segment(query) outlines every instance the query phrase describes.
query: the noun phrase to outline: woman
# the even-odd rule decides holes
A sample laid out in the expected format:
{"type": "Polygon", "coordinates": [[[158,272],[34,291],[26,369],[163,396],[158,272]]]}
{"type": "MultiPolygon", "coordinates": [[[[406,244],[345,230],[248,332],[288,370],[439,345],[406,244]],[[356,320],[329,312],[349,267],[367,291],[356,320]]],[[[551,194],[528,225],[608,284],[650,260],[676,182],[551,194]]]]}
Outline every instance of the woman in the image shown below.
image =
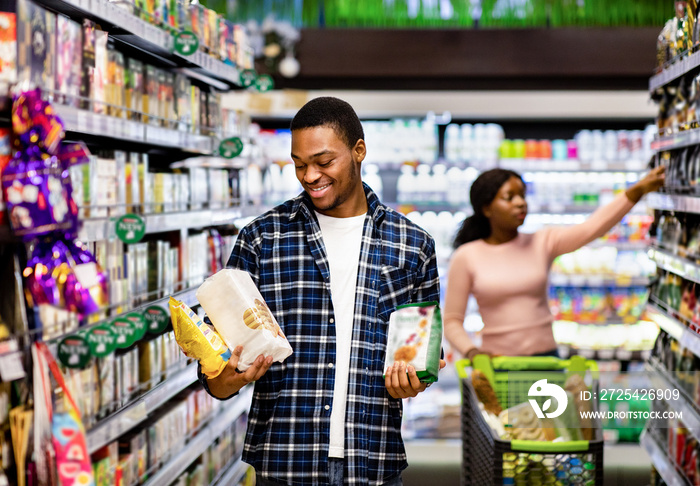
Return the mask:
{"type": "Polygon", "coordinates": [[[595,211],[585,222],[574,226],[544,228],[532,234],[520,234],[518,229],[523,223],[527,214],[524,183],[519,174],[509,170],[495,169],[482,173],[473,183],[470,194],[474,215],[466,219],[456,236],[448,276],[444,313],[445,336],[455,350],[470,359],[477,353],[518,356],[558,355],[552,329],[553,317],[548,305],[547,293],[549,268],[557,256],[576,250],[608,232],[644,195],[661,187],[664,182],[664,167],[658,167],[609,203],[595,211]],[[476,347],[463,327],[469,294],[475,296],[484,325],[481,348],[476,347]]]}

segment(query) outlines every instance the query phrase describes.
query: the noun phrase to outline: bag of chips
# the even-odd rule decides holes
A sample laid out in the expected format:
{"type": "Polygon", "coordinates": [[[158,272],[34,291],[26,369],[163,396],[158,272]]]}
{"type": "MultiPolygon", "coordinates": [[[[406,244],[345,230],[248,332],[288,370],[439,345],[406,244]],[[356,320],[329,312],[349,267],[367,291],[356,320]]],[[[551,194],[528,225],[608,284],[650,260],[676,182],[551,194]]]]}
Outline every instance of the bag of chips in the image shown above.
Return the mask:
{"type": "Polygon", "coordinates": [[[214,378],[220,374],[226,366],[232,354],[217,332],[201,320],[185,303],[170,297],[169,304],[175,337],[178,344],[186,356],[199,360],[202,372],[209,378],[214,378]]]}
{"type": "Polygon", "coordinates": [[[442,338],[442,322],[440,310],[436,302],[401,305],[390,316],[384,372],[396,362],[403,362],[414,367],[421,382],[431,383],[437,381],[440,362],[442,338]]]}

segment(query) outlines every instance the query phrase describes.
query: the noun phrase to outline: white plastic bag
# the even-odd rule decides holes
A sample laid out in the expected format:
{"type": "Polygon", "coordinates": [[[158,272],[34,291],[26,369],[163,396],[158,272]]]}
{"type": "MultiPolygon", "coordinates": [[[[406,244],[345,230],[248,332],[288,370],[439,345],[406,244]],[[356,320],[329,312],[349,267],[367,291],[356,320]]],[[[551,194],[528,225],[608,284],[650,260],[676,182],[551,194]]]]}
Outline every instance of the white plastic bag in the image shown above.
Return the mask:
{"type": "Polygon", "coordinates": [[[220,336],[232,352],[239,345],[244,347],[238,366],[238,370],[245,371],[259,355],[272,356],[274,361],[281,362],[292,354],[292,349],[275,318],[272,314],[250,276],[246,271],[232,269],[223,269],[205,280],[197,291],[196,296],[220,336]]]}

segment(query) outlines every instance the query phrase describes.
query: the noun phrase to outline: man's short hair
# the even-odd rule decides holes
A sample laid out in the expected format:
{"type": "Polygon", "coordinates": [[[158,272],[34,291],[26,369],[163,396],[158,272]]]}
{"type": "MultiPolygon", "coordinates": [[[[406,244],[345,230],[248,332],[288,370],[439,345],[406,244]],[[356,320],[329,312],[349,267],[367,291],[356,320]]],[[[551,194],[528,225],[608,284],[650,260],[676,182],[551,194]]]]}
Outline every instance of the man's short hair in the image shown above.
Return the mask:
{"type": "Polygon", "coordinates": [[[296,130],[321,126],[327,126],[333,129],[337,135],[341,138],[350,149],[354,147],[358,140],[364,139],[364,133],[362,125],[356,113],[350,104],[337,98],[331,97],[319,97],[307,102],[297,113],[292,120],[290,128],[292,131],[296,130]]]}

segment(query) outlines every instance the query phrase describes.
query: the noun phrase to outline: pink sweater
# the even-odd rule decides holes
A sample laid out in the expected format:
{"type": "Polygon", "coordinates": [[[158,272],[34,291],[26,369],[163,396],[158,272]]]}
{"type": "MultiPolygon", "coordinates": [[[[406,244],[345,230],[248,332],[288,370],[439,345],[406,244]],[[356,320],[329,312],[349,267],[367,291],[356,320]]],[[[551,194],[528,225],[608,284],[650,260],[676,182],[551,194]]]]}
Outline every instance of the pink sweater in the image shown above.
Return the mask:
{"type": "Polygon", "coordinates": [[[469,294],[475,295],[484,324],[481,350],[497,355],[531,355],[556,349],[552,328],[553,317],[549,308],[547,295],[549,269],[557,256],[576,250],[608,232],[634,205],[623,192],[609,204],[596,210],[585,222],[574,226],[545,228],[532,234],[520,234],[512,241],[498,245],[491,245],[481,240],[466,243],[455,250],[450,263],[443,316],[445,336],[455,350],[463,355],[474,346],[463,327],[469,294]]]}

